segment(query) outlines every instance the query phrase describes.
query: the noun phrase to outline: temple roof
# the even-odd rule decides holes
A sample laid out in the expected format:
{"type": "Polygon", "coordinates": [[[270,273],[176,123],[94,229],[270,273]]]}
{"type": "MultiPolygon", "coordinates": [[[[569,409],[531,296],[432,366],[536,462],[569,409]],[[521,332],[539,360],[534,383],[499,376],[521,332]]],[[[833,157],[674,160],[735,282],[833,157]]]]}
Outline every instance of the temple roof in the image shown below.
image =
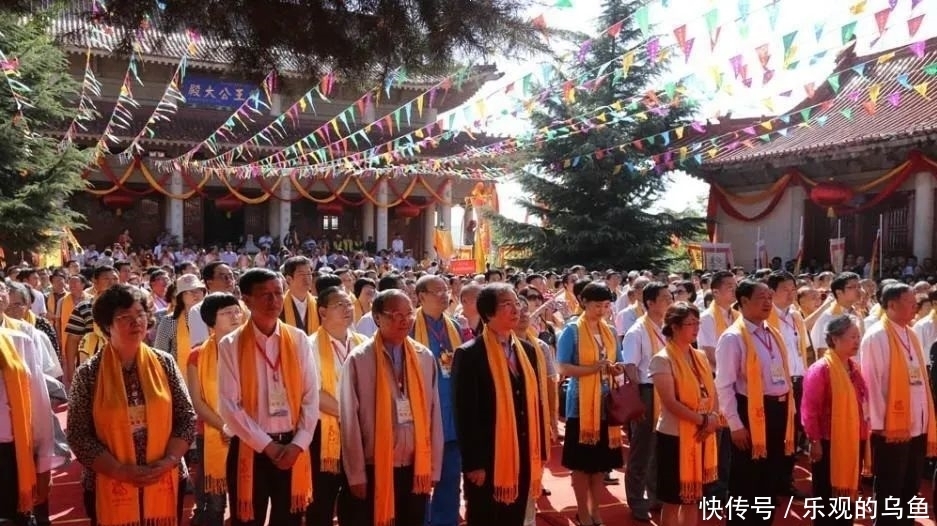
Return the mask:
{"type": "MultiPolygon", "coordinates": [[[[723,128],[691,139],[695,143],[716,139],[718,153],[713,157],[705,155],[701,166],[691,170],[707,178],[727,171],[750,174],[770,171],[766,167],[798,166],[806,163],[838,160],[889,148],[912,147],[918,142],[930,142],[937,134],[937,106],[930,98],[926,84],[937,71],[931,72],[929,66],[937,61],[937,38],[926,41],[920,57],[904,46],[858,57],[851,48],[841,54],[831,74],[818,86],[813,94],[782,115],[757,119],[758,124],[771,119],[771,129],[743,121],[725,122],[723,128]],[[836,77],[840,88],[835,90],[829,79],[836,77]],[[922,85],[925,97],[915,90],[922,85]],[[761,140],[762,134],[768,134],[769,141],[761,140]],[[805,125],[803,112],[808,112],[805,125]]],[[[776,179],[765,173],[768,180],[776,179]]]]}

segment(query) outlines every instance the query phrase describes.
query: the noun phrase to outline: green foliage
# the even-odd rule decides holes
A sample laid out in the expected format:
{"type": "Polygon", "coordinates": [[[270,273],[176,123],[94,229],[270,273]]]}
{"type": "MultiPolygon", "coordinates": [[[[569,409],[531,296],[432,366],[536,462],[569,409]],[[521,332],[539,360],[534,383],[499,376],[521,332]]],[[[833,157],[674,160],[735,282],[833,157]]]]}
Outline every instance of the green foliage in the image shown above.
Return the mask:
{"type": "MultiPolygon", "coordinates": [[[[652,166],[649,155],[665,150],[660,141],[639,151],[630,145],[631,141],[670,129],[687,120],[692,110],[683,99],[675,103],[664,94],[658,94],[661,102],[646,120],[625,119],[580,133],[542,142],[534,149],[538,161],[517,174],[517,180],[529,197],[517,200],[530,216],[540,218],[542,226],[519,223],[500,216],[493,219],[497,240],[503,244],[525,246],[533,253],[532,266],[539,268],[562,268],[581,263],[592,268],[634,269],[667,266],[671,235],[689,239],[703,228],[702,219],[679,217],[671,212],[651,212],[665,187],[665,180],[654,171],[642,172],[639,168],[652,166]],[[586,157],[594,152],[623,144],[628,145],[601,157],[586,157]],[[568,168],[562,168],[563,160],[581,157],[568,168]],[[616,173],[616,165],[627,166],[616,173]]],[[[570,103],[557,97],[546,100],[531,118],[535,130],[560,121],[582,122],[582,117],[599,115],[597,109],[604,107],[610,121],[614,115],[633,115],[637,111],[624,107],[622,113],[609,106],[621,100],[625,106],[634,95],[656,90],[666,64],[638,60],[625,75],[618,59],[604,72],[608,75],[593,91],[577,90],[575,102],[570,103]]],[[[570,79],[591,80],[597,76],[599,66],[643,45],[639,30],[629,26],[631,15],[641,2],[607,0],[597,29],[601,30],[620,20],[627,19],[617,38],[602,36],[581,63],[572,68],[570,79]]],[[[649,107],[638,102],[641,111],[649,107]]]]}
{"type": "Polygon", "coordinates": [[[0,246],[12,252],[34,251],[53,246],[59,241],[56,232],[65,226],[80,227],[82,216],[70,210],[65,203],[71,194],[83,188],[82,170],[88,163],[89,156],[72,145],[59,145],[58,139],[42,135],[43,131],[58,128],[72,119],[77,111],[78,83],[69,75],[66,57],[48,35],[45,21],[40,17],[32,17],[27,20],[0,9],[0,48],[10,61],[19,61],[14,79],[30,89],[24,94],[30,106],[23,110],[25,120],[19,117],[16,104],[5,81],[0,81],[0,246]]]}

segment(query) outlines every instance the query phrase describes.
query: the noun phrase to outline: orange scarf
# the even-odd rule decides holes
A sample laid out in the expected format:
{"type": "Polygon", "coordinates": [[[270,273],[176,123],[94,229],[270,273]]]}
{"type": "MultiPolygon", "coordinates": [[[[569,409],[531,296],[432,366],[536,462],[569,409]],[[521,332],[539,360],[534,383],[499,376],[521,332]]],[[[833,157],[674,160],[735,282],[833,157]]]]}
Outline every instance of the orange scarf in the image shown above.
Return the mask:
{"type": "MultiPolygon", "coordinates": [[[[321,440],[320,455],[322,471],[332,473],[340,473],[341,437],[340,433],[339,420],[336,416],[320,412],[320,434],[321,440]]],[[[338,381],[336,373],[335,358],[330,336],[324,327],[320,327],[316,333],[316,338],[320,368],[321,390],[337,399],[337,389],[338,381]]],[[[346,351],[350,353],[353,348],[366,341],[366,337],[360,334],[349,332],[349,345],[346,351]]]]}
{"type": "Polygon", "coordinates": [[[4,331],[0,331],[0,366],[9,404],[13,438],[15,445],[16,469],[18,485],[18,511],[26,513],[32,510],[37,486],[36,464],[33,455],[32,413],[31,409],[30,372],[16,348],[13,341],[4,331]]]}
{"type": "MultiPolygon", "coordinates": [[[[258,396],[258,372],[254,355],[259,352],[252,321],[248,321],[238,329],[238,361],[241,380],[242,406],[247,414],[256,421],[257,416],[262,409],[258,396]]],[[[297,427],[300,416],[302,396],[302,378],[298,355],[291,334],[282,322],[278,321],[276,329],[279,333],[280,370],[286,391],[293,428],[297,427]]],[[[253,521],[253,477],[254,451],[242,440],[239,445],[238,457],[238,494],[233,496],[236,500],[236,512],[241,521],[253,521]]],[[[291,470],[291,486],[290,507],[291,513],[299,513],[306,509],[312,498],[312,472],[310,455],[308,449],[301,452],[291,470]]]]}
{"type": "Polygon", "coordinates": [[[725,331],[728,328],[729,324],[734,322],[736,318],[731,308],[728,310],[730,318],[728,321],[726,319],[721,308],[716,305],[714,300],[710,305],[708,309],[714,319],[716,331],[716,338],[720,337],[725,331]]]}
{"type": "Polygon", "coordinates": [[[563,291],[564,300],[568,307],[569,315],[579,315],[582,313],[582,309],[578,301],[571,291],[564,287],[564,293],[563,291]]]}
{"type": "Polygon", "coordinates": [[[192,348],[188,326],[188,309],[184,309],[182,315],[175,320],[176,330],[175,338],[176,356],[177,363],[182,371],[187,367],[192,348]]]}
{"type": "MultiPolygon", "coordinates": [[[[884,433],[886,441],[890,443],[910,441],[911,413],[910,372],[908,363],[903,353],[905,348],[898,335],[894,323],[886,317],[882,322],[887,333],[890,353],[888,383],[886,401],[887,405],[884,421],[884,433]]],[[[920,344],[914,331],[905,327],[906,333],[917,359],[919,380],[923,383],[928,403],[927,426],[926,433],[927,457],[937,456],[937,424],[932,393],[929,387],[930,383],[920,344]]]]}
{"type": "MultiPolygon", "coordinates": [[[[703,485],[716,479],[717,475],[717,450],[715,434],[711,434],[701,441],[696,439],[698,428],[694,422],[682,418],[678,420],[680,496],[684,503],[692,503],[698,501],[702,496],[703,485]]],[[[689,354],[676,348],[672,342],[666,346],[666,352],[671,364],[676,397],[678,401],[696,413],[706,414],[715,410],[715,386],[709,362],[704,353],[691,348],[689,354]],[[704,397],[701,387],[705,389],[708,396],[704,397]]]]}
{"type": "Polygon", "coordinates": [[[317,310],[317,298],[310,293],[307,293],[306,300],[306,324],[305,328],[300,326],[299,322],[296,318],[296,310],[292,294],[288,291],[284,297],[283,312],[284,320],[287,324],[305,331],[309,336],[319,329],[320,323],[317,310]]]}
{"type": "MultiPolygon", "coordinates": [[[[740,316],[735,323],[744,342],[746,360],[745,364],[748,387],[748,409],[749,425],[752,444],[752,459],[766,458],[767,454],[766,431],[766,419],[764,409],[764,390],[762,382],[761,363],[751,334],[743,317],[740,316]]],[[[794,451],[794,402],[791,390],[787,397],[787,422],[784,443],[786,455],[792,455],[794,451]]],[[[787,385],[791,386],[787,352],[783,339],[777,331],[767,325],[768,330],[778,347],[787,385]]]]}
{"type": "MultiPolygon", "coordinates": [[[[228,451],[228,445],[221,431],[209,425],[204,425],[204,463],[203,472],[205,491],[213,495],[226,495],[227,491],[226,474],[226,459],[228,451]]],[[[198,355],[197,369],[199,378],[200,396],[213,411],[218,412],[220,406],[218,379],[218,356],[217,337],[213,331],[208,340],[202,345],[198,355]]]]}
{"type": "Polygon", "coordinates": [[[518,495],[518,482],[520,474],[520,463],[518,433],[509,364],[501,344],[494,333],[485,326],[482,335],[494,385],[495,407],[495,442],[493,483],[495,501],[504,504],[511,504],[520,498],[534,498],[539,496],[542,471],[541,438],[543,430],[538,399],[542,399],[541,385],[524,349],[515,336],[510,341],[517,362],[518,372],[523,379],[526,403],[530,490],[528,495],[518,495]]]}
{"type": "MultiPolygon", "coordinates": [[[[172,409],[172,395],[167,374],[155,351],[142,343],[137,352],[136,365],[146,406],[141,407],[129,407],[120,359],[116,350],[108,344],[103,348],[92,404],[94,425],[98,438],[121,464],[137,465],[137,461],[133,439],[133,425],[145,426],[147,441],[145,462],[150,464],[162,458],[171,437],[172,409]]],[[[139,490],[132,485],[119,482],[101,473],[97,473],[95,494],[98,525],[103,526],[174,526],[176,522],[177,489],[179,481],[177,466],[162,475],[160,480],[143,488],[142,504],[139,490]]]]}
{"type": "MultiPolygon", "coordinates": [[[[579,377],[580,443],[590,445],[598,443],[600,436],[602,396],[602,380],[600,372],[590,375],[579,377]]],[[[580,317],[575,322],[579,331],[578,342],[578,349],[579,365],[591,365],[600,359],[598,347],[592,333],[589,329],[584,317],[580,317]]],[[[618,362],[618,356],[616,340],[609,326],[600,320],[600,336],[607,355],[606,359],[613,363],[618,362]]],[[[608,431],[610,448],[616,448],[621,446],[621,427],[609,426],[608,431]]]]}
{"type": "MultiPolygon", "coordinates": [[[[64,348],[66,329],[67,325],[76,304],[72,294],[68,293],[62,300],[62,306],[60,312],[59,339],[64,348]]],[[[91,296],[82,294],[83,295],[79,301],[91,300],[91,296]]]]}
{"type": "MultiPolygon", "coordinates": [[[[426,320],[421,307],[417,309],[413,332],[415,340],[430,349],[430,342],[426,320]]],[[[447,330],[447,334],[449,341],[449,352],[453,352],[463,343],[457,325],[443,313],[442,318],[447,330]]]]}
{"type": "MultiPolygon", "coordinates": [[[[662,337],[658,328],[650,318],[646,314],[637,321],[645,326],[644,328],[651,345],[651,358],[661,350],[661,346],[665,345],[661,338],[662,337]]],[[[659,418],[661,408],[661,404],[658,392],[655,388],[653,392],[653,418],[652,422],[655,426],[659,418]]]]}
{"type": "Polygon", "coordinates": [[[832,397],[830,449],[829,453],[830,463],[830,480],[834,496],[841,497],[855,497],[860,474],[859,467],[860,441],[861,443],[859,401],[845,362],[831,349],[824,356],[829,372],[831,392],[836,394],[832,397]]]}
{"type": "MultiPolygon", "coordinates": [[[[791,309],[788,311],[788,315],[793,321],[798,340],[798,351],[803,361],[804,367],[808,366],[808,359],[807,350],[809,346],[809,341],[803,318],[791,309]]],[[[776,307],[772,307],[771,312],[767,320],[768,325],[780,334],[783,334],[781,330],[781,320],[776,307]]]]}
{"type": "MultiPolygon", "coordinates": [[[[375,402],[377,409],[375,418],[374,485],[374,526],[393,526],[395,518],[395,501],[393,477],[394,424],[396,403],[391,380],[395,374],[393,366],[388,360],[381,335],[377,333],[372,341],[376,361],[375,402]]],[[[414,439],[414,478],[412,490],[413,494],[429,494],[432,488],[432,443],[427,411],[429,396],[420,369],[413,339],[407,338],[403,345],[404,379],[404,394],[410,401],[414,439]]]]}
{"type": "MultiPolygon", "coordinates": [[[[515,334],[515,336],[523,340],[525,339],[535,350],[537,357],[537,371],[538,381],[540,388],[540,404],[543,417],[542,421],[543,426],[542,437],[552,437],[551,424],[551,415],[555,414],[550,405],[549,390],[546,363],[547,358],[545,352],[551,352],[550,348],[545,351],[537,334],[533,326],[529,326],[523,335],[515,334]]],[[[551,451],[547,446],[545,458],[549,459],[551,451]]]]}

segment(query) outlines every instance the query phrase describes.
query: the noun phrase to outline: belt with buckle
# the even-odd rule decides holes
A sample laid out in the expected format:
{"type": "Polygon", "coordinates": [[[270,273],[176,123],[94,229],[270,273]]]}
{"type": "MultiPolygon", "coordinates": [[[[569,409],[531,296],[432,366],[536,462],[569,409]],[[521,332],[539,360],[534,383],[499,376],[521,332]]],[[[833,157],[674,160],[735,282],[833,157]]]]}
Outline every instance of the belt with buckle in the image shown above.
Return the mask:
{"type": "Polygon", "coordinates": [[[777,396],[773,396],[765,395],[764,398],[769,401],[781,403],[786,402],[788,398],[788,394],[786,392],[785,394],[777,396]]]}
{"type": "Polygon", "coordinates": [[[268,436],[275,442],[279,444],[287,444],[291,442],[295,436],[295,432],[285,432],[283,433],[268,433],[268,436]]]}

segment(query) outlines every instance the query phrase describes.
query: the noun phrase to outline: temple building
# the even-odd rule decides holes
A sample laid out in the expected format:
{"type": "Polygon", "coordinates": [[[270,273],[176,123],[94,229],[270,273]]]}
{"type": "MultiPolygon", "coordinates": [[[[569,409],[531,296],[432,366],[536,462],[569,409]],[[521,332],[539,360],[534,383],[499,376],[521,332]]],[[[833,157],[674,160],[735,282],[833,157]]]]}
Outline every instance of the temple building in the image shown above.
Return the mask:
{"type": "Polygon", "coordinates": [[[932,79],[937,72],[937,40],[933,40],[858,57],[850,47],[839,56],[833,72],[823,81],[794,91],[807,94],[794,108],[781,115],[751,119],[728,119],[683,142],[698,147],[692,151],[700,162],[687,171],[711,184],[708,211],[709,232],[721,242],[731,242],[735,263],[750,268],[756,263],[756,243],[760,232],[770,258],[779,257],[785,262],[795,259],[799,249],[801,221],[803,225],[805,264],[813,259],[820,264],[830,261],[830,238],[845,237],[845,254],[870,259],[880,222],[882,226],[882,251],[885,258],[915,256],[919,262],[935,255],[935,180],[937,169],[937,106],[933,101],[932,79]]]}
{"type": "MultiPolygon", "coordinates": [[[[287,60],[277,73],[264,78],[239,78],[223,43],[185,32],[164,34],[148,28],[140,31],[132,54],[114,52],[119,32],[97,22],[87,21],[78,7],[53,21],[53,30],[68,55],[71,73],[84,85],[82,104],[93,103],[98,114],[94,119],[65,126],[54,133],[86,147],[105,146],[98,168],[87,171],[88,190],[73,197],[71,207],[85,215],[88,229],[75,232],[82,244],[109,245],[127,228],[137,244],[151,245],[166,231],[178,242],[204,247],[233,243],[238,246],[267,234],[277,238],[293,227],[301,240],[340,236],[360,242],[372,237],[379,249],[388,248],[398,234],[417,259],[432,251],[435,230],[452,228],[452,206],[463,206],[477,184],[493,185],[483,172],[421,163],[426,169],[374,170],[347,162],[350,156],[412,132],[418,137],[443,130],[442,116],[468,101],[483,84],[500,76],[493,66],[472,66],[447,77],[397,77],[369,89],[345,84],[340,77],[310,78],[287,60]],[[99,86],[99,97],[89,88],[89,75],[99,86]]],[[[424,160],[461,153],[468,146],[483,146],[497,139],[461,133],[436,142],[433,148],[416,148],[415,159],[424,160]]]]}

